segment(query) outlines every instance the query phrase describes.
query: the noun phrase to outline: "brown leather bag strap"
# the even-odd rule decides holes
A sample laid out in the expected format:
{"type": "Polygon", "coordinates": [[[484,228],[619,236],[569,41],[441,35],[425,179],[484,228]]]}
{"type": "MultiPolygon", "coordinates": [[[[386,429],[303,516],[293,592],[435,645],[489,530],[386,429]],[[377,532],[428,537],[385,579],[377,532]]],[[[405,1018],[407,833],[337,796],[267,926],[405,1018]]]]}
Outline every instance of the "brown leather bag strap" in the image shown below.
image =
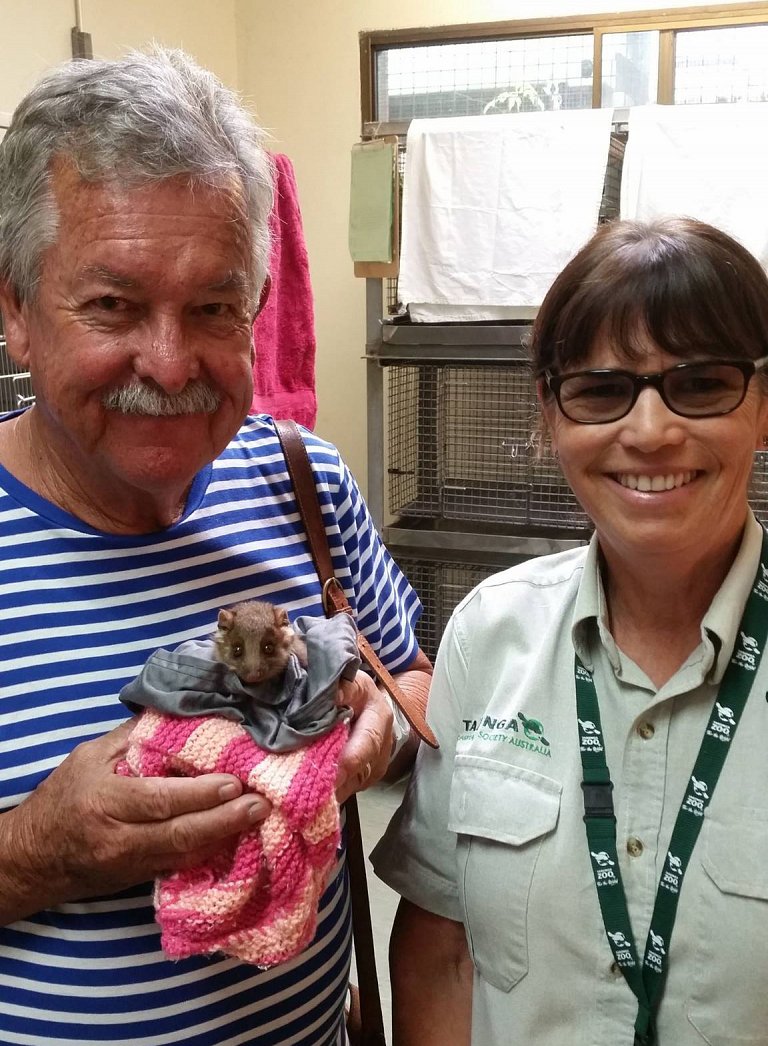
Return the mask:
{"type": "Polygon", "coordinates": [[[359,995],[360,1023],[357,1046],[386,1046],[386,1039],[377,971],[364,850],[356,795],[352,795],[345,802],[347,837],[347,863],[349,872],[353,935],[359,995]]]}
{"type": "MultiPolygon", "coordinates": [[[[274,423],[280,440],[302,520],[306,530],[316,571],[324,588],[327,582],[334,577],[334,571],[311,465],[305,445],[296,423],[290,420],[279,420],[274,423]]],[[[324,599],[324,609],[329,612],[324,599]]]]}
{"type": "MultiPolygon", "coordinates": [[[[302,519],[307,533],[315,567],[322,585],[323,608],[328,616],[341,612],[353,613],[340,584],[335,576],[313,474],[307,451],[297,426],[293,421],[276,421],[276,428],[280,439],[302,519]]],[[[403,713],[416,734],[432,748],[439,748],[437,739],[426,721],[427,689],[406,695],[376,654],[366,637],[358,632],[358,647],[362,658],[370,667],[381,684],[403,713]]]]}
{"type": "MultiPolygon", "coordinates": [[[[347,863],[350,880],[353,934],[359,991],[360,1027],[354,1029],[355,1046],[386,1046],[374,946],[363,844],[356,796],[352,795],[345,802],[347,837],[347,863]]],[[[323,601],[326,615],[330,617],[339,612],[352,612],[348,602],[333,574],[332,562],[308,455],[299,431],[293,421],[276,421],[276,427],[285,455],[301,515],[308,537],[318,575],[323,585],[323,601]],[[332,590],[334,599],[326,601],[326,593],[332,590]]]]}

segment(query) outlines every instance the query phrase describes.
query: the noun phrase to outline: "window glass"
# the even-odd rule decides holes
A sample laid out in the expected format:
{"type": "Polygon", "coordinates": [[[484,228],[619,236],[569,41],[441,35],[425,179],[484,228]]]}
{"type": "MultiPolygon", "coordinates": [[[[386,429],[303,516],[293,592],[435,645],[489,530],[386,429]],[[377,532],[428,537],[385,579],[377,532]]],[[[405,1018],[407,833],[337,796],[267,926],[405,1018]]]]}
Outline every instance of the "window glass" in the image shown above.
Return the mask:
{"type": "Polygon", "coordinates": [[[657,96],[659,49],[659,31],[607,33],[602,37],[602,68],[601,107],[626,107],[656,102],[657,96]]]}
{"type": "Polygon", "coordinates": [[[676,35],[674,104],[724,103],[768,100],[768,26],[764,25],[701,29],[679,31],[676,35]]]}
{"type": "Polygon", "coordinates": [[[592,71],[593,35],[584,34],[389,48],[378,52],[376,61],[377,107],[376,120],[399,121],[425,117],[458,116],[567,108],[590,108],[592,103],[592,71]]]}

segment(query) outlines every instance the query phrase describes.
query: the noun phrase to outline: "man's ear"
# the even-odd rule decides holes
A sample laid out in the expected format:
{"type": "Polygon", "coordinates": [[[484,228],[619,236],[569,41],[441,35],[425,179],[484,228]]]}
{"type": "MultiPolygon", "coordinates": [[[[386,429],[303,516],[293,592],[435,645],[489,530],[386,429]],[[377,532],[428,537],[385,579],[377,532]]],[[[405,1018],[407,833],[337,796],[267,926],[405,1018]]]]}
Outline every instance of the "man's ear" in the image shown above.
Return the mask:
{"type": "Polygon", "coordinates": [[[256,311],[254,315],[254,320],[263,309],[267,302],[270,292],[272,283],[271,276],[267,273],[260,295],[256,311]]]}
{"type": "Polygon", "coordinates": [[[28,307],[20,302],[16,293],[7,282],[0,281],[0,310],[8,354],[18,366],[24,369],[28,369],[29,359],[29,344],[28,307]]]}

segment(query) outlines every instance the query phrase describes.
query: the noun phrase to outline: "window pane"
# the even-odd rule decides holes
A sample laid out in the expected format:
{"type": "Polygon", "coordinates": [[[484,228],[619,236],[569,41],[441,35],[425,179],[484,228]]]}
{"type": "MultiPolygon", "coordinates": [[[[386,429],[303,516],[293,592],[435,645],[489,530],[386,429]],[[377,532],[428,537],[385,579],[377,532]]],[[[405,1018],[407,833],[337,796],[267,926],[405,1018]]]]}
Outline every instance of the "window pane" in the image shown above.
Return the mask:
{"type": "Polygon", "coordinates": [[[674,104],[719,103],[768,100],[768,25],[747,26],[679,31],[676,35],[675,85],[674,104]]]}
{"type": "Polygon", "coordinates": [[[659,50],[659,33],[655,31],[607,34],[603,36],[601,102],[602,107],[624,107],[647,104],[656,101],[657,93],[659,50]]]}
{"type": "Polygon", "coordinates": [[[400,121],[415,118],[568,108],[587,108],[591,106],[593,38],[591,34],[392,48],[378,52],[376,65],[377,83],[377,120],[400,121]]]}

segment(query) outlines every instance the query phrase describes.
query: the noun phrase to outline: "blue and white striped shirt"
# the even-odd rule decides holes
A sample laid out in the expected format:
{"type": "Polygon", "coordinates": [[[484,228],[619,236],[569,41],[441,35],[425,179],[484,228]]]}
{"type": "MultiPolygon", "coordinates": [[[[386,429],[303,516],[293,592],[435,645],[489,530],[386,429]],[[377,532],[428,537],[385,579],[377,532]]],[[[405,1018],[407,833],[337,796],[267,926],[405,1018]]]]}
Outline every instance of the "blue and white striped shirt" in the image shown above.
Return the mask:
{"type": "MultiPolygon", "coordinates": [[[[183,518],[166,530],[144,535],[110,535],[98,531],[42,499],[0,468],[0,618],[0,813],[17,805],[76,745],[115,727],[128,714],[115,695],[135,675],[153,650],[212,633],[218,607],[250,597],[277,601],[292,614],[321,613],[320,590],[280,447],[269,417],[249,418],[229,447],[194,479],[183,518]]],[[[95,1043],[203,1046],[317,1046],[342,1042],[341,1017],[350,958],[350,913],[342,855],[321,903],[319,927],[315,942],[296,960],[266,971],[222,957],[167,962],[160,949],[149,884],[116,895],[61,905],[0,929],[0,1044],[67,1046],[95,1043]]],[[[331,446],[305,432],[335,567],[360,626],[391,672],[405,669],[417,652],[413,626],[420,610],[416,596],[383,547],[352,477],[331,446]]]]}

